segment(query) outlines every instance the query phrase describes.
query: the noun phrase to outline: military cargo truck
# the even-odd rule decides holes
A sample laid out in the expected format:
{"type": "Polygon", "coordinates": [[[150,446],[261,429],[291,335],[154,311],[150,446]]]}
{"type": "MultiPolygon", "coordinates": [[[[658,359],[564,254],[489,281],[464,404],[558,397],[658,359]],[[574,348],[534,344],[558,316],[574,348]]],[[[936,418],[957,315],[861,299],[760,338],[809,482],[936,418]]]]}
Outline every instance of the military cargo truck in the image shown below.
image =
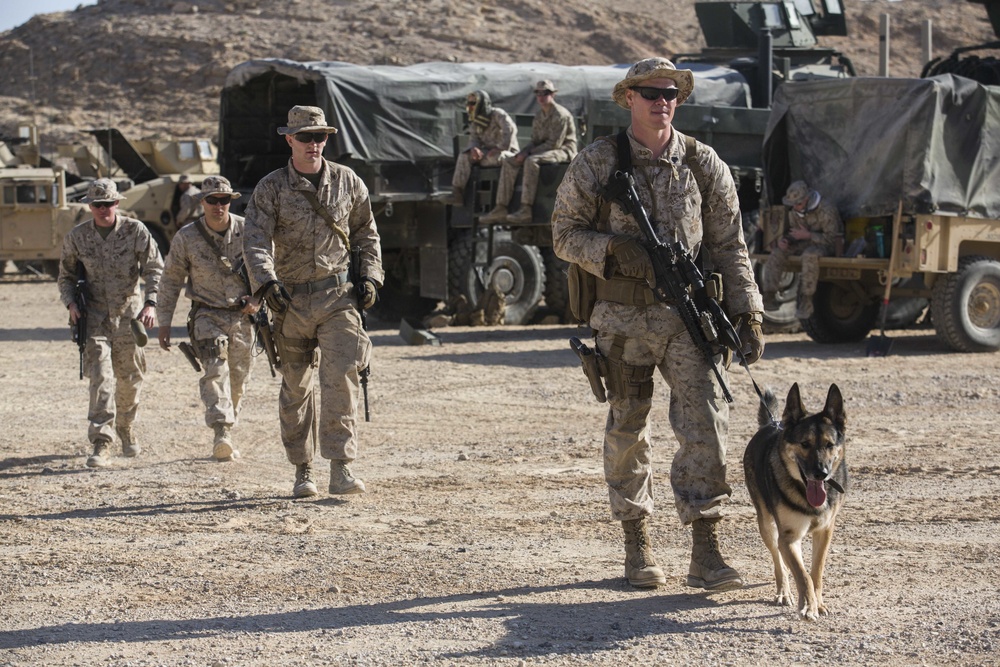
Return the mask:
{"type": "MultiPolygon", "coordinates": [[[[923,79],[871,78],[793,83],[778,89],[764,142],[766,201],[780,205],[767,206],[763,224],[766,244],[783,233],[785,209],[779,202],[789,183],[802,178],[836,205],[846,223],[845,245],[861,249],[857,256],[822,258],[814,313],[802,326],[818,342],[861,341],[877,324],[880,302],[891,266],[891,299],[929,299],[930,316],[939,337],[951,348],[963,351],[992,351],[1000,348],[1000,163],[996,158],[1000,139],[1000,87],[982,85],[963,77],[944,75],[923,79]]],[[[792,258],[785,269],[798,271],[798,258],[792,258]]]]}
{"type": "MultiPolygon", "coordinates": [[[[611,89],[626,73],[628,65],[567,67],[547,64],[431,63],[407,67],[357,66],[344,63],[302,63],[272,59],[244,62],[231,72],[222,91],[219,134],[221,171],[239,190],[250,192],[262,176],[288,163],[289,149],[275,128],[285,125],[289,108],[297,103],[323,107],[329,122],[341,130],[328,141],[327,157],[352,167],[368,185],[383,247],[387,276],[381,307],[384,316],[420,315],[458,292],[473,299],[488,285],[497,285],[507,297],[507,323],[529,322],[543,297],[558,311],[560,298],[565,303],[563,266],[552,254],[548,221],[564,165],[545,166],[536,200],[534,224],[514,229],[505,226],[481,229],[477,217],[492,206],[499,168],[477,170],[468,189],[466,207],[443,206],[437,199],[449,191],[456,156],[466,142],[464,99],[473,89],[487,89],[496,105],[514,115],[522,141],[527,141],[535,108],[533,85],[538,79],[552,79],[559,89],[557,100],[577,117],[581,146],[600,136],[615,133],[628,123],[629,115],[610,100],[611,89]]],[[[717,110],[724,121],[713,125],[719,136],[746,131],[724,111],[734,106],[750,111],[747,85],[739,73],[711,65],[694,65],[697,85],[690,103],[717,110]]],[[[765,120],[761,115],[750,129],[757,133],[757,151],[765,120]]]]}

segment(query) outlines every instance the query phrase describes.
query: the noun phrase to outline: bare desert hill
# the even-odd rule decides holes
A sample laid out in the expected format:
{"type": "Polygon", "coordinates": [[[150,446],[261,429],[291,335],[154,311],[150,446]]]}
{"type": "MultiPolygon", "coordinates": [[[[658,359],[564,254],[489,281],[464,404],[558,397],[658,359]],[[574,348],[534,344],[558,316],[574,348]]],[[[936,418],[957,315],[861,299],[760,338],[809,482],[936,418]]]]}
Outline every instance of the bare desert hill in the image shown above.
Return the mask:
{"type": "MultiPolygon", "coordinates": [[[[50,150],[56,141],[86,140],[80,129],[118,125],[130,136],[215,136],[220,91],[229,70],[247,59],[277,57],[303,61],[336,60],[360,64],[410,64],[427,61],[552,62],[567,65],[623,63],[643,57],[698,51],[704,44],[689,0],[563,0],[557,3],[540,0],[278,0],[101,0],[96,4],[67,12],[38,15],[26,23],[0,35],[0,134],[9,135],[17,122],[34,117],[43,134],[43,147],[50,150]]],[[[958,46],[994,40],[983,6],[954,0],[846,0],[850,37],[824,41],[850,57],[861,75],[877,74],[879,21],[882,13],[891,16],[891,72],[895,76],[918,76],[923,63],[919,42],[922,22],[933,20],[934,56],[945,56],[958,46]]]]}

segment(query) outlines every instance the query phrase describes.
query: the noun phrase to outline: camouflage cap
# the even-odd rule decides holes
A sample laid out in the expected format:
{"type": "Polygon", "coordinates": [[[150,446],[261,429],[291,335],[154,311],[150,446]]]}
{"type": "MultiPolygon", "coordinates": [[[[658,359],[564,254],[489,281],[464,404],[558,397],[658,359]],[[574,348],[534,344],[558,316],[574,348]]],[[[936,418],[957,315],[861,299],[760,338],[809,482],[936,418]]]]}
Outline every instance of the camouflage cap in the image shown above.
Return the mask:
{"type": "Polygon", "coordinates": [[[233,191],[231,184],[225,177],[219,176],[209,176],[203,180],[201,187],[201,191],[197,196],[198,200],[203,200],[206,196],[221,195],[228,195],[233,199],[237,199],[241,197],[241,193],[233,191]]]}
{"type": "Polygon", "coordinates": [[[541,80],[536,82],[534,88],[534,92],[541,92],[548,91],[553,93],[557,92],[554,82],[550,80],[541,80]]]}
{"type": "Polygon", "coordinates": [[[101,178],[93,181],[89,184],[86,196],[81,200],[85,203],[91,203],[101,201],[119,201],[126,198],[119,194],[117,186],[113,180],[106,178],[101,178]]]}
{"type": "Polygon", "coordinates": [[[801,179],[792,183],[788,188],[785,195],[782,200],[785,205],[793,207],[808,200],[811,192],[806,182],[801,179]]]}
{"type": "Polygon", "coordinates": [[[291,108],[288,113],[288,125],[277,129],[278,134],[285,135],[291,135],[301,132],[324,132],[330,134],[337,133],[337,129],[326,124],[324,111],[320,107],[296,105],[291,108]]]}
{"type": "Polygon", "coordinates": [[[612,92],[612,98],[620,107],[629,108],[626,99],[626,91],[631,88],[651,79],[660,78],[668,78],[673,80],[679,90],[677,101],[678,105],[682,104],[694,90],[694,77],[691,70],[684,69],[678,70],[670,60],[660,57],[654,57],[639,61],[630,68],[625,78],[616,84],[612,92]]]}

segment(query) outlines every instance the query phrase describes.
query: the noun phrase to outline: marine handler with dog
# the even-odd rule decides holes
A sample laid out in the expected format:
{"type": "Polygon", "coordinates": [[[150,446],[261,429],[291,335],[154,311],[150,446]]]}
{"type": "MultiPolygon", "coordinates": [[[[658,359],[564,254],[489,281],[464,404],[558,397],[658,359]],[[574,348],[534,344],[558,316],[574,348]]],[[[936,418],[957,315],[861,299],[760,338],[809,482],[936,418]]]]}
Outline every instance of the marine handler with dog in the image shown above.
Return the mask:
{"type": "MultiPolygon", "coordinates": [[[[653,371],[657,368],[670,387],[669,419],[678,444],[669,474],[676,508],[682,524],[693,526],[693,543],[687,586],[723,591],[743,586],[740,574],[726,563],[720,551],[718,531],[722,505],[733,493],[726,481],[728,408],[710,364],[697,348],[674,306],[656,301],[648,286],[654,283],[653,266],[634,217],[602,197],[602,190],[620,166],[615,138],[601,138],[583,150],[571,164],[559,188],[551,225],[556,255],[601,278],[589,323],[605,364],[609,408],[604,441],[604,466],[613,518],[622,522],[625,536],[625,575],[634,587],[664,586],[666,577],[653,556],[648,523],[654,508],[649,414],[653,395],[653,371]]],[[[613,90],[613,101],[632,112],[627,133],[636,191],[659,237],[683,242],[695,255],[703,248],[722,277],[724,310],[734,319],[748,361],[753,364],[763,352],[761,297],[756,286],[742,229],[736,189],[730,171],[712,148],[689,139],[672,128],[673,113],[694,91],[693,72],[678,69],[665,58],[649,58],[635,63],[613,90]]]]}
{"type": "Polygon", "coordinates": [[[317,495],[312,466],[313,448],[309,443],[317,425],[314,367],[318,366],[322,400],[318,416],[318,445],[321,456],[330,460],[330,494],[365,493],[364,481],[354,477],[348,466],[358,455],[357,421],[361,371],[367,367],[371,352],[371,341],[363,328],[357,306],[371,308],[383,283],[380,242],[366,186],[358,175],[349,168],[324,159],[323,153],[328,137],[338,129],[327,125],[322,108],[296,105],[288,111],[288,125],[277,129],[292,150],[287,166],[269,173],[256,185],[245,213],[244,254],[255,295],[264,297],[275,316],[274,329],[283,380],[279,395],[279,414],[282,441],[289,461],[297,467],[293,496],[306,497],[317,495]],[[350,283],[349,264],[352,248],[360,249],[360,284],[350,283]],[[318,347],[320,352],[318,362],[313,358],[318,347]]]}

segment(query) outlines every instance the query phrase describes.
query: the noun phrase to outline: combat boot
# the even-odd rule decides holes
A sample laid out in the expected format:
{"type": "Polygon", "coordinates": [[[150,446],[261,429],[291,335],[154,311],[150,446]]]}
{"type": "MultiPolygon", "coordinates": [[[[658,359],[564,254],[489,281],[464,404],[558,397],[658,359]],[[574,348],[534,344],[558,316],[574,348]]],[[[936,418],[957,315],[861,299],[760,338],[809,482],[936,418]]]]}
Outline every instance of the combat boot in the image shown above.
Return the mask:
{"type": "Polygon", "coordinates": [[[354,478],[350,471],[346,462],[342,460],[331,460],[331,471],[329,489],[329,493],[335,495],[358,494],[366,492],[366,487],[362,480],[354,478]]]}
{"type": "Polygon", "coordinates": [[[626,557],[625,562],[625,575],[630,585],[637,587],[655,587],[665,585],[665,576],[661,568],[656,564],[649,541],[648,528],[648,516],[633,520],[621,521],[625,536],[626,557]]]}
{"type": "Polygon", "coordinates": [[[716,591],[730,590],[742,587],[743,583],[740,574],[726,563],[721,555],[717,531],[717,525],[720,519],[699,519],[692,522],[693,534],[693,548],[686,586],[716,591]]]}
{"type": "Polygon", "coordinates": [[[239,456],[238,451],[234,449],[230,433],[230,426],[220,423],[213,424],[214,433],[213,458],[217,461],[221,462],[230,461],[239,456]]]}
{"type": "Polygon", "coordinates": [[[300,498],[311,497],[317,495],[318,491],[316,486],[313,480],[311,463],[304,463],[296,465],[296,480],[293,489],[293,497],[300,498]]]}
{"type": "Polygon", "coordinates": [[[117,432],[122,444],[122,450],[123,456],[132,458],[138,456],[141,452],[141,447],[137,441],[131,428],[118,429],[117,432]]]}
{"type": "Polygon", "coordinates": [[[110,449],[108,441],[101,440],[94,443],[94,447],[93,454],[87,459],[86,464],[87,467],[95,468],[108,466],[110,462],[109,453],[110,449]]]}
{"type": "Polygon", "coordinates": [[[507,216],[506,221],[512,224],[527,224],[531,222],[533,218],[532,213],[532,207],[529,205],[522,205],[517,211],[507,216]]]}
{"type": "Polygon", "coordinates": [[[496,205],[492,211],[480,217],[479,222],[482,224],[495,224],[504,223],[509,213],[506,205],[496,205]]]}

